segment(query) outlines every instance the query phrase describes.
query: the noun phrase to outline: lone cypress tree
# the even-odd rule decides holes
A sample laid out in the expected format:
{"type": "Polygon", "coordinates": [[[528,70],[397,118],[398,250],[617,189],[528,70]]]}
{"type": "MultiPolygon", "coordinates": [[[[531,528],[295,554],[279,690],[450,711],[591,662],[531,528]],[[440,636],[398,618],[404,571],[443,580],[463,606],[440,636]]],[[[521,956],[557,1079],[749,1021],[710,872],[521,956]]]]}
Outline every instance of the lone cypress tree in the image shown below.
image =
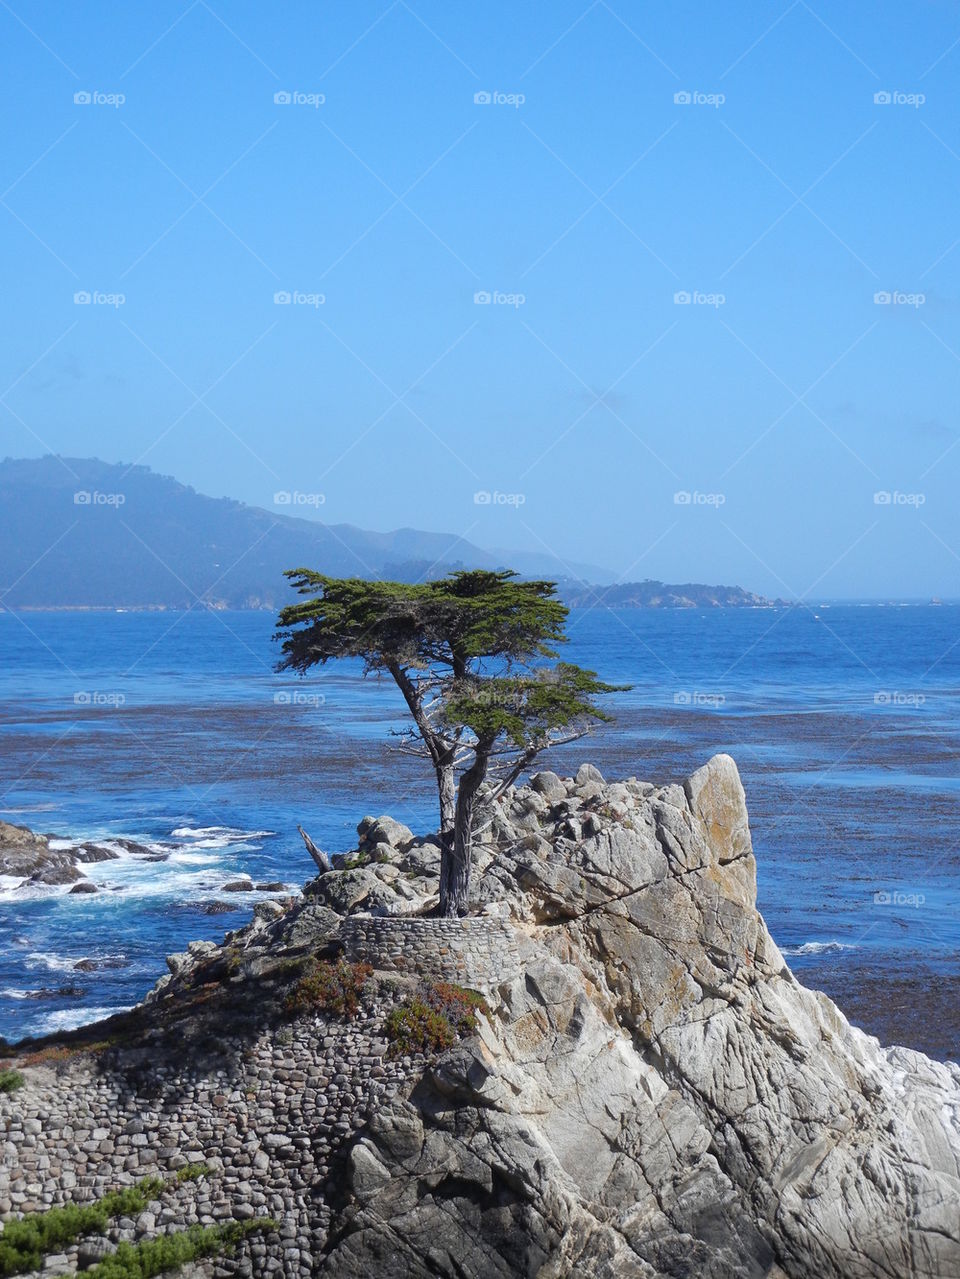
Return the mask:
{"type": "Polygon", "coordinates": [[[435,774],[439,793],[441,854],[440,913],[452,917],[468,910],[475,800],[485,779],[495,779],[494,800],[548,747],[583,736],[595,721],[608,719],[593,699],[617,688],[599,681],[592,672],[568,663],[554,661],[568,611],[557,597],[554,582],[520,581],[512,571],[460,570],[443,579],[417,584],[332,578],[305,568],[286,572],[296,591],[308,598],[282,609],[276,631],[284,655],[276,669],[304,673],[335,658],[361,658],[365,673],[388,673],[398,686],[414,723],[402,736],[401,749],[429,758],[435,774]]]}

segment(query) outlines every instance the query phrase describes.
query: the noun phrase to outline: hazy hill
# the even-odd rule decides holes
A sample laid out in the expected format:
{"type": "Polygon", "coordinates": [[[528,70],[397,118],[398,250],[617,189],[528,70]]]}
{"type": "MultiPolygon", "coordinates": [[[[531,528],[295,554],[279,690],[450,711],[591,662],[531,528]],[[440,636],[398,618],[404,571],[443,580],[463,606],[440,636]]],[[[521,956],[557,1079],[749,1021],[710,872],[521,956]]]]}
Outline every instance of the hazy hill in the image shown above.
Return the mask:
{"type": "Polygon", "coordinates": [[[0,463],[0,605],[12,608],[188,608],[200,602],[214,608],[276,608],[291,598],[282,571],[304,565],[339,575],[417,580],[459,567],[511,567],[524,574],[558,579],[564,599],[574,606],[646,607],[741,606],[766,602],[737,587],[671,586],[652,581],[603,588],[585,585],[608,577],[602,569],[573,564],[581,580],[571,580],[568,567],[547,554],[483,549],[454,535],[406,528],[382,534],[346,524],[332,525],[286,513],[293,505],[266,510],[223,498],[212,498],[144,466],[113,465],[97,460],[49,456],[39,459],[7,459],[0,463]]]}
{"type": "MultiPolygon", "coordinates": [[[[199,600],[218,608],[274,608],[290,598],[282,570],[306,564],[336,575],[419,577],[428,572],[435,577],[456,566],[498,567],[507,563],[502,553],[486,551],[454,535],[406,528],[387,533],[370,532],[347,524],[329,525],[284,513],[291,507],[264,510],[232,500],[212,498],[144,466],[111,465],[98,460],[49,457],[6,461],[0,462],[0,601],[8,607],[189,607],[199,600]]],[[[547,556],[520,552],[509,556],[509,565],[522,572],[556,578],[564,573],[563,565],[547,556]]],[[[576,566],[592,579],[603,571],[576,566]]]]}

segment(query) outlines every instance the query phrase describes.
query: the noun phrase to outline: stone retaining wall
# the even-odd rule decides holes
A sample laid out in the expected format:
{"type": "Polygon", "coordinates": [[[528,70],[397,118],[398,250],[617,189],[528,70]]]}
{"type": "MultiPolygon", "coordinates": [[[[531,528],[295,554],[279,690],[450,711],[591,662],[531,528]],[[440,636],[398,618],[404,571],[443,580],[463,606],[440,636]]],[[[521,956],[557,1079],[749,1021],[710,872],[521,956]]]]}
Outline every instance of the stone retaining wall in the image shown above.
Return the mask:
{"type": "Polygon", "coordinates": [[[514,930],[503,920],[481,917],[454,919],[411,917],[377,917],[356,915],[345,918],[339,931],[347,957],[352,962],[364,961],[379,970],[450,982],[470,988],[489,991],[516,977],[522,969],[514,930]]]}
{"type": "MultiPolygon", "coordinates": [[[[11,1095],[0,1094],[0,1217],[72,1203],[83,1204],[146,1176],[170,1174],[190,1163],[204,1163],[209,1175],[178,1185],[174,1180],[138,1218],[112,1218],[105,1233],[109,1250],[122,1240],[133,1243],[171,1231],[263,1216],[275,1218],[277,1231],[251,1236],[232,1255],[186,1267],[183,1279],[308,1279],[317,1273],[328,1246],[330,1185],[342,1186],[344,1154],[371,1111],[377,1113],[422,1072],[423,1057],[387,1058],[383,1024],[392,1004],[383,1000],[364,1009],[349,1022],[319,1014],[221,1041],[224,1057],[215,1064],[202,1066],[188,1042],[151,1048],[148,1061],[125,1067],[122,1048],[45,1065],[23,1065],[26,1084],[11,1095]]],[[[78,1264],[80,1243],[74,1243],[42,1273],[73,1276],[78,1264]]]]}

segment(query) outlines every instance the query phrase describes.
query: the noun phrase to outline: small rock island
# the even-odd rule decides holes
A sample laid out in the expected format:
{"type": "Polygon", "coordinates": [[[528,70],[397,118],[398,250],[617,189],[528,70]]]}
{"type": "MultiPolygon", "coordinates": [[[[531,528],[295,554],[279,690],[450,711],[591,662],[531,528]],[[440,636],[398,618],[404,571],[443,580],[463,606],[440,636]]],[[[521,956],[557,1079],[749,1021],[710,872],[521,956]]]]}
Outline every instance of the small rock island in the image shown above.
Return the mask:
{"type": "Polygon", "coordinates": [[[960,1274],[960,1068],[866,1037],[824,995],[805,989],[791,973],[756,908],[756,874],[745,797],[734,760],[719,754],[680,785],[608,782],[589,764],[568,779],[544,771],[492,801],[480,793],[473,910],[461,919],[436,915],[440,844],[387,818],[362,820],[358,844],[291,899],[258,903],[250,923],[216,943],[193,943],[136,1010],[80,1031],[7,1049],[0,1079],[4,1140],[0,1185],[0,1264],[28,1256],[11,1223],[52,1222],[57,1252],[36,1258],[46,1274],[137,1275],[130,1258],[170,1254],[184,1275],[418,1278],[431,1276],[755,1279],[935,1279],[960,1274]]]}

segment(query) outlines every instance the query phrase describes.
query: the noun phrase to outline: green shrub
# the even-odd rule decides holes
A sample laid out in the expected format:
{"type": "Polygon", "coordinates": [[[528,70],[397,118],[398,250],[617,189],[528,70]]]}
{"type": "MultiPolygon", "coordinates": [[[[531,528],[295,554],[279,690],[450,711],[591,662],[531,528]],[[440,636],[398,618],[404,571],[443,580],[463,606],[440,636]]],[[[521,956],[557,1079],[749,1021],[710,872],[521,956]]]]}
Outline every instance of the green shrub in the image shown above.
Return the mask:
{"type": "Polygon", "coordinates": [[[452,984],[440,982],[427,987],[424,998],[428,1005],[446,1017],[460,1036],[468,1036],[474,1032],[477,1024],[476,1019],[478,1014],[489,1015],[489,1008],[484,998],[479,992],[452,984]]]}
{"type": "Polygon", "coordinates": [[[445,1016],[429,1006],[420,997],[413,997],[392,1010],[387,1017],[385,1027],[387,1037],[390,1041],[388,1056],[392,1057],[418,1053],[425,1054],[442,1051],[452,1046],[457,1037],[455,1030],[445,1016]]]}
{"type": "Polygon", "coordinates": [[[0,1276],[12,1276],[40,1268],[44,1257],[58,1251],[81,1235],[103,1233],[110,1218],[122,1215],[136,1215],[162,1192],[166,1182],[158,1176],[143,1179],[135,1185],[108,1194],[88,1205],[67,1205],[27,1215],[21,1219],[6,1222],[0,1237],[0,1276]]]}
{"type": "Polygon", "coordinates": [[[225,1226],[202,1227],[197,1225],[183,1231],[173,1232],[135,1245],[124,1242],[119,1244],[116,1252],[87,1272],[89,1279],[150,1279],[165,1272],[178,1269],[186,1263],[206,1257],[219,1255],[235,1246],[242,1238],[255,1231],[276,1229],[276,1222],[266,1218],[255,1218],[244,1222],[232,1222],[225,1226]]]}
{"type": "Polygon", "coordinates": [[[362,992],[373,971],[371,967],[364,963],[351,964],[341,959],[335,963],[321,961],[295,985],[285,998],[284,1007],[289,1013],[298,1014],[315,1011],[322,1011],[336,1016],[353,1017],[358,1013],[361,1003],[362,992]]]}
{"type": "Polygon", "coordinates": [[[452,1046],[459,1039],[475,1032],[478,1013],[489,1014],[485,999],[477,992],[448,983],[436,983],[425,987],[415,996],[406,1000],[388,1014],[384,1030],[390,1043],[388,1056],[397,1056],[440,1052],[452,1046]]]}
{"type": "Polygon", "coordinates": [[[23,1074],[15,1069],[0,1069],[0,1093],[12,1093],[24,1085],[25,1080],[23,1074]]]}
{"type": "Polygon", "coordinates": [[[174,1179],[178,1185],[198,1180],[205,1176],[210,1175],[211,1170],[206,1163],[199,1162],[195,1163],[190,1163],[181,1168],[176,1173],[174,1179]]]}

